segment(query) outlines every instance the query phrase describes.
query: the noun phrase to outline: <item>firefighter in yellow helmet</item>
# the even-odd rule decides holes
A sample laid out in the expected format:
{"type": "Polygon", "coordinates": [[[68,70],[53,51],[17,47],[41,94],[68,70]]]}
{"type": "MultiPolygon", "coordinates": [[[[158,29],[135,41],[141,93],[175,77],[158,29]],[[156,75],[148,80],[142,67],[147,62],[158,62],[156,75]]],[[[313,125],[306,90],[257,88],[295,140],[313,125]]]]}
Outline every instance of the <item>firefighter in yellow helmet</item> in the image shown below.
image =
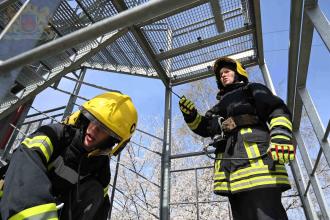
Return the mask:
{"type": "Polygon", "coordinates": [[[216,60],[213,68],[219,90],[217,95],[218,103],[203,115],[199,114],[193,102],[184,97],[180,100],[179,105],[185,120],[190,129],[197,134],[206,137],[213,137],[215,150],[214,185],[214,192],[219,195],[227,196],[231,205],[232,213],[235,220],[287,219],[286,213],[281,202],[281,193],[290,188],[287,172],[284,164],[294,159],[295,155],[294,147],[292,143],[292,130],[291,115],[287,107],[281,99],[273,94],[267,87],[259,83],[249,83],[247,70],[238,61],[227,57],[223,57],[216,60]]]}
{"type": "Polygon", "coordinates": [[[107,219],[109,207],[108,186],[110,179],[109,156],[118,154],[130,140],[137,124],[137,111],[130,97],[117,92],[108,92],[97,96],[83,104],[80,110],[72,114],[62,123],[47,125],[39,128],[22,142],[18,149],[14,152],[5,176],[5,181],[3,195],[0,203],[1,219],[107,219]],[[56,205],[65,203],[59,215],[56,205]]]}

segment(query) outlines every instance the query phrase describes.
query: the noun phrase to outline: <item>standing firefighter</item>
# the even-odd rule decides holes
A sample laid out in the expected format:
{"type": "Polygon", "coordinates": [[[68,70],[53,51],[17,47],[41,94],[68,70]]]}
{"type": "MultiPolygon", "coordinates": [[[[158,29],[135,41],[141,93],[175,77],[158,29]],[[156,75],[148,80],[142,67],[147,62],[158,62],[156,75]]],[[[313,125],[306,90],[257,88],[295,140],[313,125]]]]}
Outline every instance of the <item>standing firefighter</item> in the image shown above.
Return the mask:
{"type": "Polygon", "coordinates": [[[216,157],[214,171],[214,192],[219,195],[228,196],[232,211],[235,220],[256,220],[287,219],[286,213],[281,202],[281,192],[290,189],[287,171],[284,164],[295,158],[294,147],[292,143],[292,124],[290,120],[291,115],[283,101],[278,97],[273,95],[269,89],[260,83],[248,83],[248,73],[238,61],[225,57],[215,61],[214,70],[219,91],[217,95],[218,103],[203,116],[198,113],[193,103],[183,96],[180,101],[179,105],[185,120],[192,131],[201,136],[214,138],[214,144],[216,157]],[[252,159],[235,160],[235,158],[256,158],[252,159]]]}
{"type": "Polygon", "coordinates": [[[109,156],[118,154],[129,141],[136,127],[137,119],[137,112],[129,96],[114,92],[109,92],[97,96],[83,104],[81,109],[73,114],[63,123],[47,125],[41,127],[22,142],[18,149],[14,153],[5,176],[3,196],[0,205],[2,219],[18,220],[23,219],[107,219],[109,207],[108,186],[110,179],[109,156]],[[59,216],[56,205],[64,203],[59,216]]]}

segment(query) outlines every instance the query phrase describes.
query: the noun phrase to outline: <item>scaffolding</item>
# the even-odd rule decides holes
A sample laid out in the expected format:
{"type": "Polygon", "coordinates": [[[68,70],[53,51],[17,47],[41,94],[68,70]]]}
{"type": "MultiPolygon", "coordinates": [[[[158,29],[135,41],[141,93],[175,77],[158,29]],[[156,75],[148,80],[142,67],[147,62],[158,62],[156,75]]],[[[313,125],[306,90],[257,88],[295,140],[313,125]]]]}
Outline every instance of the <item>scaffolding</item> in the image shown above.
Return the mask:
{"type": "MultiPolygon", "coordinates": [[[[137,171],[135,167],[122,163],[119,155],[115,161],[115,173],[111,185],[111,215],[116,197],[118,193],[130,199],[116,186],[118,177],[119,169],[127,169],[159,189],[159,215],[151,214],[156,219],[170,219],[171,209],[177,205],[192,204],[196,207],[196,218],[200,219],[199,206],[205,203],[227,203],[226,200],[199,201],[197,177],[199,170],[211,170],[212,166],[177,169],[171,169],[171,161],[182,158],[201,156],[204,152],[192,152],[175,155],[171,153],[172,109],[172,92],[173,87],[212,76],[212,65],[215,59],[222,56],[230,56],[241,61],[247,67],[257,66],[261,70],[265,84],[275,93],[274,87],[264,58],[260,6],[259,0],[155,0],[151,1],[121,0],[4,0],[0,2],[0,137],[0,155],[2,161],[9,161],[13,147],[20,143],[26,134],[43,124],[61,120],[70,114],[78,104],[77,100],[89,100],[79,94],[81,86],[85,85],[106,91],[112,90],[84,80],[87,70],[91,69],[161,80],[165,88],[163,138],[139,129],[138,133],[143,137],[153,138],[163,145],[160,152],[141,146],[158,157],[161,163],[160,172],[160,182],[154,183],[137,171]],[[171,202],[171,176],[177,173],[194,171],[196,196],[195,202],[171,202]],[[32,106],[35,96],[48,88],[53,88],[69,96],[67,105],[44,111],[39,111],[32,106]],[[73,91],[66,91],[58,88],[62,78],[74,83],[73,91]],[[28,115],[29,109],[34,109],[37,113],[28,115]],[[22,18],[27,17],[32,20],[23,23],[22,18]]],[[[329,205],[316,172],[322,156],[330,166],[330,147],[329,143],[330,121],[325,128],[306,86],[307,76],[314,30],[318,32],[325,46],[330,50],[330,32],[329,23],[316,0],[291,0],[290,43],[288,61],[287,104],[293,115],[293,129],[298,148],[298,158],[289,165],[298,191],[306,219],[330,219],[329,205]],[[319,143],[317,158],[313,162],[306,146],[306,141],[300,131],[303,110],[307,113],[308,118],[319,143]]]]}

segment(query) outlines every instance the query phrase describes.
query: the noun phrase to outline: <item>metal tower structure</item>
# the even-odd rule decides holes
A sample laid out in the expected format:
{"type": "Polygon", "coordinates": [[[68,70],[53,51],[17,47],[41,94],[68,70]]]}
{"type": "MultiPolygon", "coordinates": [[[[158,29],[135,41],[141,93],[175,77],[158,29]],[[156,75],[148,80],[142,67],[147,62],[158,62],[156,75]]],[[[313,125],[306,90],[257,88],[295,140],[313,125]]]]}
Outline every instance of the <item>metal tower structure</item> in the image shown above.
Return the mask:
{"type": "MultiPolygon", "coordinates": [[[[87,69],[93,69],[161,80],[165,88],[164,134],[162,139],[141,130],[143,134],[162,141],[161,164],[161,183],[154,183],[160,190],[159,215],[154,218],[170,219],[171,201],[170,193],[171,185],[171,174],[185,170],[171,170],[171,161],[180,158],[202,155],[202,151],[176,155],[171,154],[172,87],[212,76],[212,64],[217,57],[230,56],[240,60],[246,67],[259,66],[264,78],[265,84],[275,93],[274,87],[264,57],[259,0],[155,0],[149,1],[131,0],[3,0],[0,4],[0,155],[2,160],[9,160],[12,147],[24,137],[24,133],[28,133],[32,124],[39,126],[46,120],[59,120],[72,112],[77,99],[87,99],[79,95],[80,86],[87,85],[107,91],[111,90],[83,80],[87,69]],[[35,96],[50,86],[70,96],[67,105],[30,115],[26,115],[32,106],[35,96]],[[73,91],[63,91],[58,86],[62,78],[75,82],[73,91]],[[43,116],[36,120],[29,120],[36,116],[43,116]]],[[[309,60],[314,29],[318,32],[327,48],[330,49],[330,33],[329,22],[319,6],[317,0],[291,0],[290,37],[287,104],[293,114],[294,135],[298,145],[299,157],[290,165],[299,194],[306,219],[330,219],[329,205],[316,173],[321,157],[325,157],[328,167],[330,163],[330,149],[329,140],[330,120],[325,130],[306,86],[309,60]],[[305,141],[299,130],[304,108],[319,142],[319,151],[316,161],[312,161],[310,154],[306,149],[305,141]],[[316,201],[312,202],[311,195],[315,196],[316,201]]],[[[111,207],[114,199],[120,161],[118,156],[112,188],[111,207]]],[[[197,219],[199,219],[198,203],[198,194],[196,195],[197,219]]],[[[197,169],[207,169],[211,167],[195,167],[194,170],[197,177],[197,169]]]]}

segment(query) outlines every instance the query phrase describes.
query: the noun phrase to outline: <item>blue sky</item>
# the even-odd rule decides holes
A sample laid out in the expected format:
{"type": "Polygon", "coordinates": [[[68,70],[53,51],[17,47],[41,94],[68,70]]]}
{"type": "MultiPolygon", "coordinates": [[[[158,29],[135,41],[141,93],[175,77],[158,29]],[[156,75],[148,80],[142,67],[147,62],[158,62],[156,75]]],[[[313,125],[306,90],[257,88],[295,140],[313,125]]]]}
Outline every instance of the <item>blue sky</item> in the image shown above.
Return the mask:
{"type": "MultiPolygon", "coordinates": [[[[290,15],[290,1],[284,0],[261,0],[262,27],[263,31],[264,49],[265,59],[278,94],[286,101],[289,35],[290,15]]],[[[163,117],[164,107],[164,95],[165,91],[162,82],[158,80],[120,74],[108,73],[103,73],[99,71],[88,70],[85,79],[88,82],[113,89],[119,90],[131,96],[138,109],[140,119],[146,120],[152,116],[163,117]]],[[[327,107],[328,95],[330,93],[328,65],[329,61],[329,52],[320,39],[316,31],[314,35],[307,85],[324,125],[326,126],[330,117],[330,112],[327,107]]],[[[45,110],[66,104],[68,99],[68,95],[56,92],[52,89],[48,89],[37,96],[33,106],[41,110],[45,110]]],[[[90,89],[90,87],[83,86],[79,95],[90,98],[97,94],[103,92],[100,90],[90,89]]],[[[330,12],[330,1],[324,0],[320,0],[319,5],[329,19],[330,12]]],[[[66,80],[61,82],[60,88],[64,88],[68,91],[72,91],[73,83],[66,80]]],[[[177,98],[173,95],[173,111],[178,112],[177,102],[177,98]]],[[[78,99],[78,104],[84,102],[78,99]]],[[[173,90],[180,91],[178,87],[173,90]]]]}

